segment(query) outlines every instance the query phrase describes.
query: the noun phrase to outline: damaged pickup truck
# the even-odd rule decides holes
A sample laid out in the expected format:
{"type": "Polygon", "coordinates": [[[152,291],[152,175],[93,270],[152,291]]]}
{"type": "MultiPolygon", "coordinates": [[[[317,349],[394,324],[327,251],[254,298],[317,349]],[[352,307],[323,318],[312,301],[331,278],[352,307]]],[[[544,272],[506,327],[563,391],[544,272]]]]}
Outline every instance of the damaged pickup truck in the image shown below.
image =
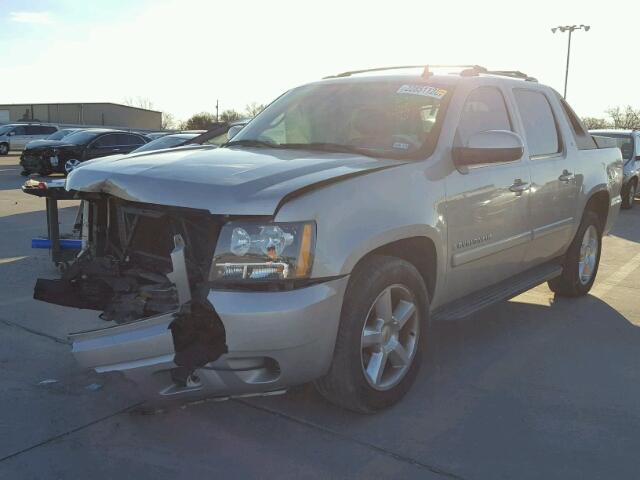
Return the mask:
{"type": "Polygon", "coordinates": [[[97,160],[80,165],[69,174],[65,187],[83,201],[83,249],[60,280],[37,280],[35,299],[100,312],[106,328],[71,334],[74,355],[81,364],[101,372],[121,372],[143,388],[152,402],[274,393],[311,380],[330,401],[357,412],[373,412],[397,402],[413,384],[428,344],[431,321],[464,318],[484,307],[547,281],[558,295],[586,295],[596,278],[602,235],[609,231],[620,209],[621,157],[618,148],[599,149],[561,96],[518,72],[490,72],[475,65],[455,74],[436,75],[427,68],[392,76],[350,72],[291,90],[270,105],[222,148],[202,146],[97,160]]]}

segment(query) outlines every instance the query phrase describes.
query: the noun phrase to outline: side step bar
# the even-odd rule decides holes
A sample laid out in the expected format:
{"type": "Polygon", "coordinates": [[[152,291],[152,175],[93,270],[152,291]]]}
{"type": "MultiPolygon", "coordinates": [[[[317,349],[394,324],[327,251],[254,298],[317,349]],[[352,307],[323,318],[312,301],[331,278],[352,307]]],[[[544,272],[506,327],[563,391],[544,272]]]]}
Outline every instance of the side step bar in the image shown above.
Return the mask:
{"type": "Polygon", "coordinates": [[[562,266],[555,262],[536,267],[516,276],[503,281],[497,284],[454,301],[437,309],[432,314],[433,321],[454,320],[460,320],[496,303],[510,299],[530,289],[562,274],[562,266]]]}

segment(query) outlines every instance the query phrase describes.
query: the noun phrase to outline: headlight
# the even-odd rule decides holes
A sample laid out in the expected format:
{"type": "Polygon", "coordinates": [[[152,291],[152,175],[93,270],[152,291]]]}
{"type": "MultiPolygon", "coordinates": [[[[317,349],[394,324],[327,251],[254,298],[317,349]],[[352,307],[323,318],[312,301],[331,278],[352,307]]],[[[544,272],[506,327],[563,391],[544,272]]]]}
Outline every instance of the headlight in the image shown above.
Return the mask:
{"type": "Polygon", "coordinates": [[[214,254],[210,277],[211,281],[223,281],[227,282],[295,279],[308,278],[311,272],[315,247],[316,229],[315,222],[287,223],[276,223],[245,221],[234,221],[223,225],[214,254]]]}

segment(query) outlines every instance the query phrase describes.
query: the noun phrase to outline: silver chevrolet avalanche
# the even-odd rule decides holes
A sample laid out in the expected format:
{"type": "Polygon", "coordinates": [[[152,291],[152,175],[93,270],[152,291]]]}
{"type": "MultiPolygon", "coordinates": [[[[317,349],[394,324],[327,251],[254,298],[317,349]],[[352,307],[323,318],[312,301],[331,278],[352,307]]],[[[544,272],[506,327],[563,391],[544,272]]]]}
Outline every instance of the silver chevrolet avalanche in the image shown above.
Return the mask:
{"type": "Polygon", "coordinates": [[[88,161],[69,175],[66,188],[83,201],[83,250],[60,280],[38,279],[34,295],[38,300],[100,311],[106,328],[71,334],[74,354],[80,364],[100,372],[120,372],[142,386],[152,405],[177,400],[276,393],[311,380],[326,399],[355,412],[373,412],[398,402],[413,384],[430,341],[431,322],[463,318],[544,282],[558,295],[579,297],[590,291],[597,273],[603,237],[617,218],[621,201],[622,159],[619,148],[599,148],[571,108],[555,91],[521,72],[488,70],[478,66],[445,69],[402,67],[345,73],[290,90],[271,104],[221,148],[202,146],[88,161]]]}

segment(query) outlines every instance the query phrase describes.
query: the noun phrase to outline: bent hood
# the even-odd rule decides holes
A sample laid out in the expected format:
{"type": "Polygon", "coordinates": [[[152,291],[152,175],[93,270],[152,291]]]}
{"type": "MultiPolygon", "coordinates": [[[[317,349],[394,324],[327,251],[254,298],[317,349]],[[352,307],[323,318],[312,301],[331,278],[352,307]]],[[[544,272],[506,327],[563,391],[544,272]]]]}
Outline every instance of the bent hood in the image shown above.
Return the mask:
{"type": "Polygon", "coordinates": [[[102,158],[99,162],[88,162],[70,173],[65,188],[82,192],[103,192],[129,201],[209,210],[212,214],[244,215],[273,215],[283,199],[319,185],[345,178],[399,165],[401,161],[372,158],[360,155],[260,148],[218,148],[196,147],[192,149],[167,150],[163,152],[102,158]]]}

